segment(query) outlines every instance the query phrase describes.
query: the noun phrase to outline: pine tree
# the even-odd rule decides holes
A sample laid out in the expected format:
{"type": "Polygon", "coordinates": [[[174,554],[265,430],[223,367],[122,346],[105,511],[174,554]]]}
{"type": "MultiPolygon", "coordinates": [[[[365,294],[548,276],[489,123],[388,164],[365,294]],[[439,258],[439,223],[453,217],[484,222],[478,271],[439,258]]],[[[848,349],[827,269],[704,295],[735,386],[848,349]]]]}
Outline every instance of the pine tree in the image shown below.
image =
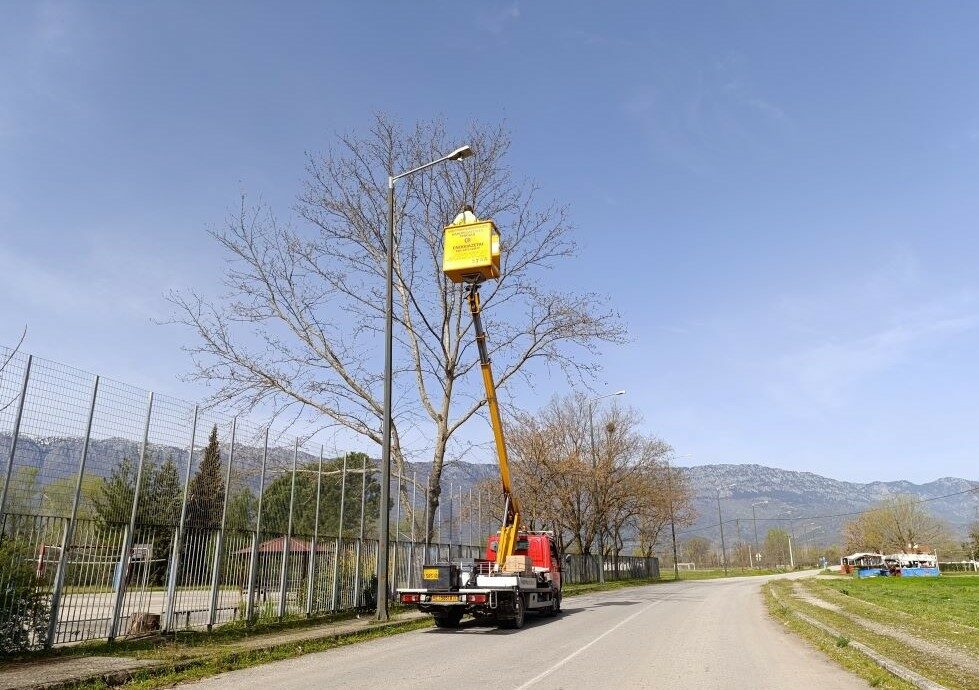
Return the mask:
{"type": "Polygon", "coordinates": [[[226,523],[229,529],[245,530],[254,528],[257,510],[257,498],[250,489],[246,487],[231,495],[229,499],[228,512],[226,523]]]}
{"type": "Polygon", "coordinates": [[[167,526],[176,526],[179,521],[182,498],[181,483],[178,468],[171,454],[154,474],[152,486],[149,491],[153,507],[153,522],[167,526]]]}
{"type": "Polygon", "coordinates": [[[213,528],[220,526],[225,491],[224,480],[222,476],[220,451],[216,424],[212,430],[200,464],[189,485],[187,511],[187,525],[193,528],[213,528]]]}
{"type": "Polygon", "coordinates": [[[139,522],[145,526],[143,532],[145,538],[153,543],[153,560],[150,577],[153,584],[164,584],[169,560],[171,554],[176,527],[179,522],[182,499],[182,490],[178,468],[171,454],[158,468],[154,468],[150,475],[144,478],[144,482],[147,487],[146,496],[141,502],[139,522]]]}
{"type": "MultiPolygon", "coordinates": [[[[92,498],[95,508],[95,517],[103,525],[116,525],[128,523],[130,519],[136,479],[136,465],[128,456],[124,456],[113,468],[107,477],[102,478],[100,489],[92,498]]],[[[137,515],[137,525],[148,522],[147,516],[151,515],[154,509],[154,500],[153,489],[158,471],[155,465],[148,461],[143,468],[143,479],[140,489],[140,498],[137,515]]]]}
{"type": "Polygon", "coordinates": [[[96,519],[103,525],[108,526],[128,522],[131,514],[135,483],[135,467],[133,462],[125,455],[112,469],[109,475],[103,478],[100,490],[93,500],[95,507],[96,519]]]}

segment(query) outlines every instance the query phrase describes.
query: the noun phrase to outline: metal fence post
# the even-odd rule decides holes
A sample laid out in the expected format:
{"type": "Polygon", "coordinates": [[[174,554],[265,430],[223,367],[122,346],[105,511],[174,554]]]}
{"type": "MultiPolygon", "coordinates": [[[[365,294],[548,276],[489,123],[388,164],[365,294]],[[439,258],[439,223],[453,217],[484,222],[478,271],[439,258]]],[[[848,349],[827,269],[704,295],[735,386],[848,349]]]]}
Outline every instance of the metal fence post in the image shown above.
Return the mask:
{"type": "Polygon", "coordinates": [[[86,464],[93,420],[100,379],[95,376],[91,400],[77,476],[75,489],[70,516],[65,528],[53,586],[45,647],[50,648],[54,643],[58,623],[62,591],[68,564],[68,553],[72,542],[80,497],[82,482],[86,464]]]}
{"type": "Polygon", "coordinates": [[[196,405],[193,412],[190,441],[188,449],[188,459],[185,475],[180,517],[171,555],[170,569],[167,580],[167,590],[164,608],[165,613],[162,628],[169,631],[173,624],[173,619],[177,579],[178,579],[185,525],[190,477],[196,439],[196,429],[199,409],[196,405]]]}
{"type": "Polygon", "coordinates": [[[400,537],[401,511],[402,475],[400,470],[397,475],[397,493],[396,491],[397,501],[395,511],[395,524],[396,528],[395,532],[394,549],[392,560],[392,568],[393,572],[392,585],[392,590],[396,590],[398,586],[398,556],[400,537]]]}
{"type": "Polygon", "coordinates": [[[417,569],[415,562],[416,524],[416,508],[417,486],[417,472],[413,470],[412,479],[411,518],[411,528],[408,563],[409,563],[408,582],[409,587],[414,586],[414,576],[417,569]]]}
{"type": "Polygon", "coordinates": [[[310,617],[312,614],[314,599],[313,595],[315,574],[316,570],[315,565],[316,555],[318,546],[318,531],[320,512],[322,468],[324,448],[321,443],[318,465],[314,519],[312,538],[308,559],[306,616],[310,617]]]}
{"type": "Polygon", "coordinates": [[[424,522],[424,561],[429,563],[429,554],[432,534],[429,529],[430,507],[430,490],[428,485],[426,485],[424,501],[425,499],[424,522]]]}
{"type": "Polygon", "coordinates": [[[219,528],[213,563],[210,603],[209,609],[207,629],[211,631],[216,620],[216,616],[223,560],[224,537],[226,526],[227,511],[229,500],[231,478],[236,438],[236,425],[237,419],[235,416],[232,420],[232,430],[228,464],[225,482],[221,523],[219,528]]]}
{"type": "Polygon", "coordinates": [[[278,616],[280,620],[285,617],[288,579],[288,562],[290,557],[293,522],[295,491],[298,457],[299,443],[298,437],[295,442],[291,482],[289,508],[287,523],[287,533],[283,541],[282,562],[280,573],[280,593],[278,607],[278,616]]]}
{"type": "Polygon", "coordinates": [[[119,578],[108,639],[111,643],[117,636],[127,587],[127,574],[134,537],[135,525],[139,507],[139,501],[142,484],[144,466],[148,442],[148,437],[153,405],[154,394],[150,391],[145,422],[143,440],[136,472],[134,493],[129,524],[124,536],[122,551],[119,562],[119,578]]]}
{"type": "Polygon", "coordinates": [[[266,426],[261,469],[260,474],[259,491],[256,523],[249,566],[249,575],[246,608],[246,623],[251,624],[254,618],[254,601],[256,580],[259,567],[261,534],[264,500],[265,481],[267,464],[269,428],[266,426]]]}
{"type": "Polygon", "coordinates": [[[365,512],[366,496],[367,474],[367,457],[365,453],[362,463],[362,489],[360,513],[360,530],[356,548],[356,557],[354,587],[354,608],[359,607],[360,603],[361,568],[362,552],[362,548],[365,537],[365,512]]]}
{"type": "Polygon", "coordinates": [[[16,411],[10,446],[8,454],[6,471],[3,484],[2,493],[0,493],[0,518],[6,514],[6,506],[18,439],[32,364],[33,356],[29,355],[26,363],[18,406],[16,411]]]}
{"type": "Polygon", "coordinates": [[[341,493],[339,511],[339,522],[335,544],[335,552],[333,572],[332,577],[331,610],[336,611],[338,606],[338,584],[340,557],[344,522],[345,494],[346,482],[347,458],[347,453],[343,457],[341,477],[341,493]]]}

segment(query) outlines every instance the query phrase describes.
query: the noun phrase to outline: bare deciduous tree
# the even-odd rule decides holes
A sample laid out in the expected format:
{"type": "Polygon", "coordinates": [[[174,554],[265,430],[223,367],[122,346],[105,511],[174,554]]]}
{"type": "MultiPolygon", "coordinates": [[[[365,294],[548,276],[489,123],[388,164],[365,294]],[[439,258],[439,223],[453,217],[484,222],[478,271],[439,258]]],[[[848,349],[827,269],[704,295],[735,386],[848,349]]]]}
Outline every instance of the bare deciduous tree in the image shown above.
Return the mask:
{"type": "MultiPolygon", "coordinates": [[[[459,144],[439,122],[423,122],[406,132],[385,116],[378,116],[366,136],[345,135],[328,155],[308,158],[308,177],[296,207],[296,225],[282,223],[268,207],[249,208],[245,201],[224,228],[212,233],[230,257],[225,282],[228,294],[214,301],[193,293],[170,295],[177,312],[175,320],[191,327],[200,338],[193,350],[196,377],[218,385],[212,402],[247,408],[270,403],[277,412],[311,412],[370,441],[380,443],[383,412],[380,348],[384,331],[387,177],[438,157],[459,144]]],[[[460,288],[441,274],[443,229],[466,203],[481,217],[493,217],[502,232],[502,277],[484,288],[482,302],[499,389],[504,392],[522,377],[529,377],[532,363],[556,367],[573,379],[586,379],[596,371],[597,344],[621,342],[625,332],[616,314],[597,295],[569,293],[547,288],[548,270],[559,267],[576,252],[565,208],[538,203],[534,185],[515,180],[505,161],[510,142],[505,129],[472,125],[464,136],[476,155],[462,163],[437,166],[401,181],[395,215],[395,416],[392,432],[392,458],[402,471],[406,457],[431,457],[429,535],[439,501],[443,465],[468,447],[458,440],[458,431],[484,408],[485,398],[475,373],[478,367],[468,311],[460,288]]]]}
{"type": "Polygon", "coordinates": [[[652,555],[661,529],[669,520],[672,499],[678,519],[690,519],[689,491],[682,479],[671,483],[666,460],[671,448],[663,441],[640,434],[640,417],[634,410],[612,407],[597,418],[594,455],[591,448],[588,400],[583,394],[556,397],[540,411],[516,414],[510,429],[512,469],[519,486],[523,520],[531,527],[554,528],[563,545],[581,553],[591,552],[600,533],[606,535],[606,552],[617,561],[630,537],[635,540],[642,555],[652,555]]]}
{"type": "MultiPolygon", "coordinates": [[[[14,358],[19,352],[25,340],[27,332],[27,327],[25,326],[18,341],[14,347],[8,350],[5,356],[0,356],[0,375],[4,372],[14,358]]],[[[18,399],[19,395],[15,395],[6,400],[0,400],[0,412],[4,411],[12,405],[18,399]]]]}
{"type": "Polygon", "coordinates": [[[900,495],[882,501],[871,510],[844,524],[843,529],[844,549],[849,552],[873,549],[885,553],[909,551],[920,548],[933,549],[950,542],[950,532],[946,524],[926,512],[920,502],[910,495],[900,495]]]}

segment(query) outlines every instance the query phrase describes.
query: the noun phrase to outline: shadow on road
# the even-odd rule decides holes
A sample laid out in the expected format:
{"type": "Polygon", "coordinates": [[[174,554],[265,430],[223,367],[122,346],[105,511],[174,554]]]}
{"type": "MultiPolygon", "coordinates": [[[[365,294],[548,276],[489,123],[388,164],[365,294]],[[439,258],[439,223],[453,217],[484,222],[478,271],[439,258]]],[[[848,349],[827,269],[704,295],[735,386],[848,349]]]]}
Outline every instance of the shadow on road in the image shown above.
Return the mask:
{"type": "Polygon", "coordinates": [[[496,623],[478,621],[474,619],[465,620],[455,629],[434,628],[423,631],[423,634],[432,635],[451,634],[473,634],[506,635],[520,633],[528,628],[546,625],[559,621],[563,618],[587,610],[584,608],[563,608],[560,614],[552,617],[529,612],[526,617],[524,627],[520,629],[511,629],[499,628],[496,623]]]}

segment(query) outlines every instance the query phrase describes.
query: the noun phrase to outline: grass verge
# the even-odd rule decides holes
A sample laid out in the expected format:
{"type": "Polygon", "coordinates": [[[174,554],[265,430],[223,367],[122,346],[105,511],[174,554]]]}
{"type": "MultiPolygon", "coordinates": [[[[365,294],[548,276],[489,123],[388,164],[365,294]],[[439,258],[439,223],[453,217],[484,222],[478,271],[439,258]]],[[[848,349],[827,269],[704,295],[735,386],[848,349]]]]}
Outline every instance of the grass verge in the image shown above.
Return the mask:
{"type": "Polygon", "coordinates": [[[847,597],[858,599],[882,608],[905,613],[927,621],[945,621],[979,629],[979,576],[964,574],[949,575],[945,574],[938,578],[904,578],[894,577],[861,579],[853,578],[819,581],[820,591],[831,591],[847,597]]]}
{"type": "MultiPolygon", "coordinates": [[[[837,608],[843,613],[858,621],[870,621],[879,626],[884,626],[888,629],[912,635],[917,638],[938,645],[949,651],[955,650],[973,657],[979,667],[979,628],[953,621],[939,615],[925,601],[915,608],[913,613],[895,607],[872,602],[869,597],[853,596],[847,583],[830,586],[824,582],[811,580],[799,582],[806,595],[815,597],[837,608]]],[[[941,607],[948,605],[943,601],[941,607]]]]}
{"type": "MultiPolygon", "coordinates": [[[[846,595],[822,597],[822,588],[858,583],[861,587],[867,583],[853,580],[842,583],[821,581],[804,583],[803,598],[796,596],[789,582],[770,583],[769,590],[777,592],[784,604],[832,628],[865,645],[877,653],[945,687],[967,690],[979,687],[979,658],[975,654],[975,645],[968,638],[975,635],[976,629],[966,628],[966,635],[958,640],[952,639],[953,626],[959,625],[931,619],[929,606],[923,602],[914,615],[900,613],[900,609],[888,610],[883,607],[858,609],[869,605],[861,602],[846,602],[846,595]],[[943,624],[948,630],[943,632],[943,624]]],[[[882,581],[878,583],[884,588],[892,587],[895,583],[882,581]]],[[[904,585],[915,589],[921,585],[904,585]]],[[[904,592],[917,590],[906,588],[904,592]]],[[[938,580],[929,580],[934,585],[938,580]]]]}
{"type": "MultiPolygon", "coordinates": [[[[217,626],[210,632],[203,630],[181,630],[171,633],[113,642],[91,641],[29,653],[18,657],[11,657],[0,662],[0,669],[9,664],[32,660],[86,656],[122,656],[140,659],[161,659],[173,661],[198,656],[243,641],[266,635],[355,620],[358,616],[357,612],[347,612],[310,618],[303,616],[286,617],[283,621],[260,619],[250,626],[246,626],[243,621],[234,621],[217,626]]],[[[392,607],[392,614],[396,615],[407,610],[402,607],[392,607]]]]}
{"type": "MultiPolygon", "coordinates": [[[[247,668],[288,659],[419,629],[433,627],[431,619],[423,618],[345,634],[329,636],[312,640],[283,644],[267,649],[244,651],[232,649],[189,661],[168,663],[154,668],[136,671],[124,686],[136,690],[147,690],[172,686],[176,684],[196,681],[225,672],[247,668]]],[[[110,687],[103,680],[92,683],[80,683],[70,687],[80,690],[100,690],[110,687]]]]}
{"type": "Polygon", "coordinates": [[[867,681],[870,686],[887,690],[916,690],[914,685],[895,676],[883,669],[858,650],[850,646],[848,637],[834,637],[794,616],[791,608],[794,604],[781,603],[774,595],[774,591],[779,590],[781,602],[788,602],[792,584],[775,581],[765,585],[765,603],[771,615],[789,629],[844,668],[867,681]]]}

